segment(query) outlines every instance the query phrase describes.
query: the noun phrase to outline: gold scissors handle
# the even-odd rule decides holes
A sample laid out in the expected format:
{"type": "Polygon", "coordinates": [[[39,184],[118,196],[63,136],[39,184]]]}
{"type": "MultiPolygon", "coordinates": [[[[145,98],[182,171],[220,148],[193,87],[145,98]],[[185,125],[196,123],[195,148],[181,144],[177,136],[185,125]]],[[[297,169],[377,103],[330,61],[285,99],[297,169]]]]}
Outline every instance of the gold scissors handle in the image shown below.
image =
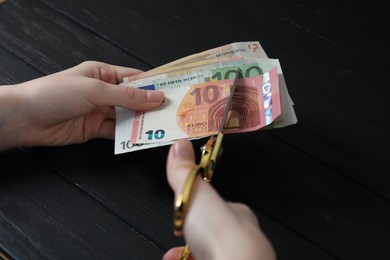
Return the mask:
{"type": "MultiPolygon", "coordinates": [[[[226,108],[223,116],[218,134],[210,137],[206,144],[201,147],[201,157],[200,162],[197,166],[192,168],[185,182],[182,192],[178,197],[175,204],[174,221],[174,231],[179,232],[183,230],[184,225],[184,221],[188,212],[192,194],[193,187],[198,175],[201,175],[202,179],[207,182],[210,182],[213,176],[217,160],[220,156],[223,136],[224,136],[222,132],[226,123],[235,88],[237,84],[237,80],[239,75],[238,69],[236,75],[231,91],[230,96],[227,102],[226,108]]],[[[186,244],[180,258],[183,260],[187,259],[190,253],[190,248],[188,244],[186,244]]]]}
{"type": "Polygon", "coordinates": [[[177,199],[175,204],[174,225],[174,230],[177,231],[182,231],[184,224],[184,220],[188,211],[188,208],[190,203],[192,191],[197,175],[201,173],[204,169],[199,166],[191,169],[190,173],[187,178],[184,185],[182,193],[181,193],[177,199]]]}
{"type": "Polygon", "coordinates": [[[184,224],[184,220],[187,213],[191,198],[193,186],[197,176],[200,175],[204,181],[210,182],[212,178],[216,163],[216,161],[220,154],[223,134],[219,132],[217,136],[211,136],[206,144],[201,147],[202,156],[200,162],[198,166],[192,168],[189,174],[186,179],[182,192],[178,197],[175,204],[174,225],[174,231],[182,231],[184,224]]]}
{"type": "MultiPolygon", "coordinates": [[[[178,197],[175,204],[174,224],[174,228],[175,232],[183,231],[182,230],[184,226],[184,221],[187,214],[192,197],[192,192],[196,179],[199,174],[205,182],[210,182],[215,168],[216,162],[219,156],[223,135],[222,133],[219,133],[217,137],[211,136],[208,141],[205,145],[201,147],[202,156],[200,162],[198,166],[192,168],[189,174],[186,179],[182,192],[178,197]]],[[[190,248],[187,242],[181,254],[180,260],[185,260],[189,258],[190,252],[190,248]]]]}

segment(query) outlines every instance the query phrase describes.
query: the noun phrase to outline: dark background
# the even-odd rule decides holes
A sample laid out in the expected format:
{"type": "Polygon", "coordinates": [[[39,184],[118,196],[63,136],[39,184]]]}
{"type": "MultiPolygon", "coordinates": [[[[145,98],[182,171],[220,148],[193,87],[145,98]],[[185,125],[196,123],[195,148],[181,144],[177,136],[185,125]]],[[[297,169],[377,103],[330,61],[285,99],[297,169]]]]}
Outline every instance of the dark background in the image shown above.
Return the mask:
{"type": "MultiPolygon", "coordinates": [[[[390,259],[390,201],[389,151],[390,139],[389,94],[387,78],[390,69],[389,52],[389,19],[385,7],[373,2],[300,0],[290,1],[277,0],[267,1],[243,0],[237,2],[215,1],[145,1],[8,0],[0,5],[0,84],[14,84],[62,70],[87,60],[94,60],[147,70],[190,54],[238,41],[260,41],[268,56],[280,60],[289,91],[294,103],[299,123],[285,128],[225,136],[223,154],[212,183],[226,199],[246,203],[255,211],[262,227],[274,246],[279,259],[390,259]]],[[[94,140],[85,144],[50,148],[11,149],[0,153],[0,249],[2,256],[18,259],[160,259],[165,251],[185,242],[174,237],[172,229],[173,195],[165,179],[165,162],[169,146],[114,156],[114,143],[110,140],[94,140]]],[[[197,150],[205,140],[197,140],[193,144],[197,150]]]]}

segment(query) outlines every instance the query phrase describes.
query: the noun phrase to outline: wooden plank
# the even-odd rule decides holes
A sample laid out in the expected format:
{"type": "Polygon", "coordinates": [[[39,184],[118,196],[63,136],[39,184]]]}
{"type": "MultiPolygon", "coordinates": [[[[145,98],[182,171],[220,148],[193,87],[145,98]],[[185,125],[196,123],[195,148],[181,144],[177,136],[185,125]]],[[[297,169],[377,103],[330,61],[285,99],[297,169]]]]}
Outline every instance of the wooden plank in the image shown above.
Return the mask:
{"type": "MultiPolygon", "coordinates": [[[[168,147],[164,147],[137,153],[125,154],[117,156],[112,154],[113,141],[96,140],[86,144],[57,148],[34,148],[28,150],[33,154],[46,163],[49,167],[57,170],[72,182],[79,186],[111,212],[113,212],[132,226],[140,233],[157,243],[167,250],[173,246],[182,245],[183,241],[174,237],[172,232],[173,204],[173,195],[167,184],[165,174],[165,163],[168,147]],[[68,158],[67,162],[61,158],[68,158]],[[74,162],[69,165],[69,161],[74,162]]],[[[310,256],[320,259],[333,259],[330,255],[309,241],[290,231],[261,212],[256,212],[264,225],[265,230],[273,240],[281,259],[301,259],[306,256],[310,256]],[[305,248],[304,252],[296,248],[305,248]]],[[[238,199],[230,194],[231,199],[238,199]]]]}
{"type": "MultiPolygon", "coordinates": [[[[166,24],[167,38],[175,38],[179,37],[171,34],[171,28],[182,31],[182,24],[190,26],[192,35],[184,37],[206,49],[217,46],[212,44],[232,42],[250,35],[259,39],[272,57],[280,57],[291,95],[296,104],[297,114],[300,121],[292,136],[289,129],[282,130],[278,138],[282,138],[299,149],[305,149],[306,153],[336,169],[340,168],[340,173],[346,175],[372,190],[389,199],[390,194],[387,188],[390,181],[385,171],[389,165],[386,155],[386,148],[390,143],[388,132],[390,122],[386,112],[390,109],[385,95],[388,91],[385,82],[388,73],[372,64],[360,65],[359,58],[334,45],[313,37],[308,33],[294,28],[279,19],[267,14],[266,8],[260,16],[254,14],[260,9],[248,10],[248,15],[235,17],[233,12],[229,12],[230,7],[213,0],[205,9],[200,2],[188,4],[166,1],[162,3],[156,2],[139,3],[135,6],[118,3],[124,15],[137,11],[138,15],[142,14],[152,23],[166,24]],[[366,98],[367,87],[370,89],[370,99],[366,98]],[[218,41],[214,35],[216,28],[218,28],[218,41]],[[340,155],[348,163],[339,162],[340,155]],[[372,174],[367,174],[367,170],[374,168],[372,174]],[[338,156],[329,155],[333,150],[338,156]],[[287,40],[276,40],[282,36],[287,40]],[[328,154],[326,160],[321,156],[328,154]],[[283,133],[289,134],[287,139],[283,133]],[[157,15],[160,11],[164,15],[157,15]],[[299,44],[292,43],[299,40],[299,44]]],[[[138,28],[137,20],[132,20],[132,25],[125,28],[118,25],[122,22],[118,20],[109,22],[109,13],[100,14],[107,27],[98,26],[90,17],[82,16],[75,10],[91,10],[92,2],[85,1],[72,5],[64,3],[50,4],[91,29],[120,42],[124,40],[118,36],[121,30],[131,31],[133,26],[138,28]]],[[[175,50],[171,50],[172,56],[180,49],[191,51],[192,46],[188,48],[178,40],[175,50]]],[[[99,9],[110,10],[109,5],[115,9],[112,4],[103,2],[99,4],[99,9]]],[[[132,50],[139,50],[140,55],[148,57],[144,49],[131,45],[132,50]]],[[[150,63],[158,63],[160,56],[155,56],[150,63]]]]}
{"type": "MultiPolygon", "coordinates": [[[[281,227],[272,223],[267,223],[267,219],[274,219],[291,229],[305,239],[293,236],[292,240],[299,245],[306,240],[322,248],[316,252],[319,256],[322,250],[341,259],[351,257],[363,259],[370,255],[379,257],[387,253],[386,242],[389,238],[389,226],[387,220],[390,214],[389,204],[366,190],[315,161],[309,162],[303,154],[294,156],[290,147],[273,143],[266,135],[252,134],[226,136],[222,161],[219,165],[214,184],[225,197],[236,195],[235,200],[243,202],[258,210],[258,216],[261,223],[266,219],[265,226],[269,235],[277,241],[283,236],[278,232],[274,232],[281,227]],[[248,150],[248,142],[264,148],[256,153],[248,150]],[[264,162],[258,171],[253,169],[253,161],[259,160],[260,157],[264,162]],[[241,155],[239,165],[231,164],[237,157],[237,150],[241,155]],[[280,166],[274,165],[274,157],[280,157],[280,166]],[[356,251],[357,246],[360,250],[356,251]]],[[[144,227],[142,232],[156,238],[156,227],[160,226],[161,238],[165,237],[164,246],[171,246],[178,243],[172,240],[169,231],[171,227],[170,218],[172,211],[172,197],[167,189],[164,172],[166,152],[165,148],[118,156],[113,156],[109,151],[113,144],[108,141],[103,143],[98,141],[77,147],[67,147],[55,149],[33,149],[36,155],[79,185],[112,211],[117,212],[124,219],[138,227],[144,227]],[[60,158],[64,157],[80,166],[76,169],[60,158]],[[136,219],[134,212],[150,212],[142,218],[136,219]],[[92,171],[95,178],[91,180],[90,175],[92,171]]],[[[281,251],[293,251],[293,247],[283,247],[276,243],[281,251]]],[[[295,259],[306,256],[307,251],[295,259]]],[[[199,146],[203,143],[199,141],[195,144],[199,146]]],[[[309,248],[315,251],[312,244],[309,248]]]]}
{"type": "Polygon", "coordinates": [[[388,202],[351,181],[332,169],[315,160],[308,160],[307,155],[296,151],[291,147],[282,143],[277,143],[265,134],[251,133],[243,135],[226,136],[224,143],[224,154],[221,160],[226,163],[219,163],[219,173],[214,176],[214,185],[240,195],[243,201],[279,221],[340,259],[365,259],[369,258],[382,259],[390,255],[390,249],[386,245],[390,238],[390,225],[388,220],[390,216],[390,207],[388,202]],[[239,153],[240,161],[235,163],[239,153]],[[254,152],[253,147],[259,147],[254,152]],[[250,145],[252,149],[248,149],[250,145]]]}
{"type": "Polygon", "coordinates": [[[131,155],[117,156],[113,154],[113,141],[105,141],[94,141],[83,145],[63,147],[56,149],[35,149],[29,150],[32,154],[66,177],[70,182],[75,183],[104,207],[134,228],[141,234],[166,249],[183,244],[182,240],[175,237],[172,230],[173,196],[167,184],[164,172],[165,158],[161,150],[131,155]],[[164,166],[156,169],[155,165],[164,166]]]}
{"type": "Polygon", "coordinates": [[[30,64],[44,74],[48,74],[62,70],[80,63],[86,60],[97,60],[118,65],[124,65],[144,69],[147,67],[145,63],[108,42],[97,35],[82,27],[59,14],[40,4],[36,1],[9,1],[0,7],[0,42],[2,47],[27,63],[30,64]]]}
{"type": "MultiPolygon", "coordinates": [[[[54,254],[64,257],[72,257],[80,255],[104,257],[104,254],[100,255],[100,250],[112,251],[118,253],[107,254],[108,257],[131,257],[131,254],[135,257],[155,257],[157,253],[161,258],[162,250],[150,249],[142,243],[154,244],[137,233],[130,223],[123,223],[115,218],[109,221],[106,219],[113,216],[111,212],[107,211],[103,215],[95,210],[96,205],[88,206],[89,200],[84,193],[68,194],[70,184],[59,178],[54,181],[49,176],[39,180],[41,186],[50,185],[51,191],[59,190],[66,199],[73,198],[58,209],[48,201],[46,206],[45,196],[53,197],[57,195],[45,192],[40,195],[40,190],[35,187],[23,187],[30,185],[30,181],[26,184],[17,182],[12,185],[12,189],[3,188],[1,198],[13,198],[9,201],[3,199],[1,203],[3,210],[7,210],[7,215],[2,214],[1,223],[1,236],[5,240],[0,243],[0,247],[14,257],[52,258],[54,254]],[[90,218],[79,222],[80,228],[74,221],[78,216],[72,216],[76,213],[81,214],[86,212],[79,212],[78,207],[93,214],[98,220],[90,222],[90,218]],[[110,237],[95,231],[96,227],[90,225],[101,225],[100,229],[115,235],[125,243],[128,242],[127,248],[121,248],[123,244],[119,243],[116,249],[116,242],[110,237]],[[63,230],[73,236],[71,243],[68,236],[59,236],[54,229],[58,228],[58,232],[62,232],[63,227],[70,224],[67,230],[63,230]],[[52,214],[56,216],[61,215],[61,219],[47,225],[45,218],[49,215],[53,218],[52,214]],[[38,214],[29,214],[30,211],[36,210],[32,204],[38,204],[42,207],[37,210],[44,211],[47,206],[48,211],[38,214]],[[123,233],[134,233],[132,239],[136,239],[138,234],[140,242],[129,240],[128,235],[121,238],[123,233]],[[24,221],[27,216],[31,225],[28,231],[24,231],[25,227],[24,221]],[[36,198],[31,198],[26,202],[27,193],[31,191],[36,193],[36,198]],[[40,232],[39,249],[32,241],[36,240],[38,232],[40,232]],[[112,241],[106,246],[99,244],[106,239],[112,241]],[[132,245],[138,248],[132,254],[126,251],[132,251],[132,245]],[[16,217],[20,218],[10,224],[9,220],[16,217]],[[125,231],[115,230],[122,225],[125,231]],[[76,204],[72,200],[85,202],[82,204],[76,204]],[[19,189],[25,189],[21,198],[19,189]],[[85,220],[92,224],[86,226],[85,220]],[[25,208],[26,213],[19,214],[25,208]],[[105,226],[99,222],[108,222],[105,226]],[[76,252],[65,252],[72,249],[76,252]],[[130,227],[133,231],[125,230],[130,227]],[[63,211],[70,211],[70,213],[63,213],[63,211]],[[21,229],[19,233],[14,230],[21,229]],[[99,250],[93,250],[96,246],[99,250]],[[17,205],[14,209],[12,205],[17,205]],[[81,242],[81,246],[76,244],[81,242]],[[142,253],[143,249],[147,251],[142,253]]],[[[23,62],[0,47],[0,53],[3,61],[0,65],[0,84],[8,84],[20,82],[20,79],[28,80],[32,77],[43,76],[39,72],[23,62]]],[[[1,174],[13,176],[14,175],[24,179],[26,174],[39,175],[40,171],[47,171],[40,168],[29,170],[33,163],[30,157],[27,162],[24,154],[19,152],[16,156],[9,156],[1,154],[0,160],[2,167],[1,174]],[[23,169],[14,168],[17,164],[25,165],[23,169]]],[[[147,218],[146,213],[142,212],[142,216],[135,214],[136,218],[147,218]]],[[[2,181],[6,185],[7,181],[2,181]]],[[[169,230],[171,235],[173,231],[169,230]]]]}
{"type": "Polygon", "coordinates": [[[13,55],[8,51],[6,49],[2,48],[0,43],[0,55],[2,62],[0,62],[0,85],[15,84],[19,83],[44,75],[38,71],[13,55]]]}
{"type": "MultiPolygon", "coordinates": [[[[84,158],[86,154],[94,155],[90,152],[91,147],[86,146],[87,150],[79,152],[80,148],[71,150],[71,155],[56,154],[61,162],[67,162],[65,169],[57,166],[61,172],[68,172],[67,167],[70,166],[68,178],[72,177],[71,182],[84,189],[95,200],[101,202],[100,206],[117,215],[141,234],[157,244],[161,244],[165,250],[172,246],[183,244],[181,240],[174,237],[171,229],[172,209],[172,195],[165,184],[163,192],[161,190],[161,183],[165,183],[164,175],[158,183],[157,195],[150,188],[145,191],[145,185],[156,187],[156,179],[144,179],[145,169],[138,164],[143,161],[141,157],[135,157],[132,161],[136,167],[136,171],[127,172],[129,162],[122,162],[119,169],[112,169],[112,164],[97,165],[95,156],[83,162],[87,162],[87,168],[92,161],[93,169],[87,169],[74,160],[84,158]],[[107,172],[118,174],[125,171],[126,175],[117,179],[101,170],[102,165],[104,169],[108,167],[107,172]],[[161,193],[165,193],[164,204],[161,204],[161,193]],[[140,202],[140,194],[146,194],[140,202]],[[75,168],[81,171],[71,171],[75,168]],[[89,170],[95,175],[88,174],[89,170]]],[[[329,259],[329,256],[305,240],[268,219],[267,227],[272,230],[277,242],[276,246],[281,255],[295,256],[295,258],[302,258],[302,251],[295,248],[306,247],[306,255],[311,255],[320,259],[329,259]],[[285,239],[280,240],[281,236],[285,239]]],[[[53,68],[44,69],[43,64],[30,61],[35,66],[41,68],[44,72],[49,73],[51,69],[62,67],[62,58],[56,59],[56,55],[44,52],[46,45],[40,46],[37,41],[32,49],[24,48],[19,39],[27,39],[20,34],[17,38],[12,38],[10,42],[17,42],[21,49],[13,48],[7,41],[5,46],[16,54],[23,58],[27,57],[32,50],[39,49],[39,55],[49,55],[43,59],[48,64],[56,63],[53,68]]],[[[37,77],[39,73],[30,73],[33,69],[27,65],[22,66],[16,63],[18,59],[7,52],[3,52],[8,54],[11,64],[5,74],[13,77],[5,83],[15,83],[20,81],[19,74],[25,71],[27,77],[37,77]],[[20,71],[15,71],[13,67],[20,68],[20,71]]],[[[104,156],[112,157],[111,147],[102,147],[92,147],[92,151],[107,151],[104,156]]],[[[31,13],[20,22],[25,24],[29,20],[41,21],[40,17],[34,17],[31,13]]],[[[47,27],[45,35],[55,35],[56,31],[47,27]]],[[[54,18],[62,24],[66,24],[60,16],[54,18]]],[[[161,160],[159,170],[164,168],[165,162],[161,160]]],[[[166,157],[166,153],[160,154],[162,159],[166,157]]],[[[106,162],[106,158],[102,158],[97,161],[106,162]]],[[[46,245],[49,241],[41,241],[42,245],[46,245]]],[[[44,12],[36,7],[30,9],[44,12]]],[[[68,23],[64,28],[73,28],[68,23]]],[[[34,28],[38,28],[42,25],[37,23],[34,28]]],[[[55,28],[62,35],[62,31],[55,28]]],[[[54,14],[50,14],[45,17],[50,17],[54,14]]],[[[59,43],[58,48],[63,47],[59,43]]],[[[125,156],[123,160],[129,160],[125,156]]],[[[66,44],[66,39],[62,42],[66,44]]]]}
{"type": "Polygon", "coordinates": [[[319,1],[303,0],[291,2],[282,0],[263,2],[260,4],[254,1],[246,0],[241,3],[245,10],[252,13],[259,13],[264,12],[279,19],[285,23],[307,33],[316,38],[334,45],[353,56],[356,56],[362,59],[364,63],[370,63],[388,71],[390,67],[388,46],[390,42],[387,36],[388,30],[389,18],[386,12],[385,2],[377,2],[370,4],[353,1],[319,1]]]}
{"type": "MultiPolygon", "coordinates": [[[[154,19],[160,24],[165,23],[167,27],[175,26],[175,21],[179,20],[177,31],[182,31],[181,24],[192,25],[192,42],[198,41],[198,49],[203,50],[243,38],[255,31],[260,33],[253,35],[254,39],[258,39],[263,43],[266,50],[273,57],[280,58],[289,85],[290,78],[303,76],[304,81],[298,82],[299,86],[294,85],[290,86],[290,91],[294,99],[294,89],[300,87],[308,88],[317,91],[322,95],[338,103],[342,103],[346,108],[354,110],[382,125],[390,126],[390,122],[386,114],[388,103],[385,97],[388,91],[384,83],[387,76],[386,72],[371,64],[360,65],[361,61],[353,55],[344,52],[344,50],[320,40],[314,39],[307,33],[295,30],[271,16],[265,14],[259,17],[253,14],[252,16],[233,19],[231,14],[226,8],[217,12],[218,16],[211,15],[220,6],[217,1],[213,1],[207,8],[201,9],[201,6],[164,2],[146,2],[144,8],[141,3],[133,7],[123,4],[123,13],[139,9],[139,15],[143,12],[148,21],[154,19]],[[370,100],[365,99],[366,85],[370,88],[370,100]],[[285,41],[272,41],[281,35],[284,37],[285,41]],[[215,28],[218,28],[218,40],[213,36],[215,28]],[[209,41],[198,40],[199,33],[209,41]],[[295,39],[299,39],[300,44],[291,44],[295,39]],[[366,109],[361,103],[366,103],[371,109],[366,109]],[[157,16],[158,12],[163,12],[164,15],[157,16]],[[198,19],[199,15],[205,19],[198,19]],[[238,26],[243,23],[247,26],[238,26]],[[318,51],[319,47],[323,51],[318,51]],[[265,24],[270,26],[261,26],[265,24]]],[[[107,37],[111,37],[119,42],[124,42],[123,38],[117,39],[122,29],[133,33],[131,26],[124,28],[118,24],[122,23],[117,19],[111,23],[107,20],[106,24],[111,25],[106,27],[98,26],[88,17],[79,15],[75,10],[91,10],[87,1],[75,5],[53,4],[53,8],[58,9],[84,24],[89,28],[107,37]]],[[[179,58],[182,51],[177,49],[186,49],[188,54],[193,47],[187,47],[186,42],[179,47],[181,43],[178,39],[177,47],[172,52],[169,60],[179,58]]],[[[148,57],[143,44],[142,48],[131,45],[132,50],[139,50],[139,55],[148,57]]],[[[110,3],[101,3],[105,10],[109,9],[110,3]]],[[[133,27],[138,27],[137,21],[132,19],[133,27]]],[[[153,56],[152,62],[159,59],[159,56],[153,56]]],[[[178,38],[169,33],[168,38],[178,38]]],[[[101,19],[109,19],[108,13],[101,19]]],[[[122,5],[118,1],[118,7],[122,5]]],[[[186,40],[189,36],[185,35],[186,40]]]]}
{"type": "Polygon", "coordinates": [[[191,41],[194,35],[192,29],[196,25],[190,25],[178,17],[173,17],[167,10],[170,4],[159,8],[160,3],[154,2],[144,3],[139,3],[135,1],[119,1],[111,4],[104,1],[85,1],[82,3],[75,1],[65,2],[41,1],[52,8],[62,13],[104,38],[109,40],[137,57],[141,57],[151,62],[153,67],[166,63],[170,61],[199,51],[203,51],[204,47],[197,42],[191,41]],[[186,46],[186,48],[178,48],[178,44],[186,46]],[[112,18],[117,16],[117,20],[112,18]]]}
{"type": "Polygon", "coordinates": [[[155,245],[141,237],[138,232],[112,216],[112,214],[94,203],[74,186],[65,181],[40,164],[35,160],[18,150],[12,150],[1,153],[0,160],[2,167],[0,174],[2,186],[0,190],[0,247],[15,259],[51,259],[66,258],[75,259],[79,258],[138,259],[143,258],[156,259],[162,256],[163,251],[155,245]]]}
{"type": "MultiPolygon", "coordinates": [[[[389,107],[385,98],[384,72],[371,65],[364,68],[359,67],[356,57],[346,54],[339,48],[315,39],[300,30],[295,31],[273,17],[265,15],[252,18],[234,16],[234,12],[227,12],[230,8],[218,9],[218,16],[211,16],[217,9],[217,5],[201,6],[201,2],[197,2],[198,6],[195,10],[193,5],[176,9],[174,3],[165,3],[165,9],[155,3],[138,4],[133,6],[119,5],[123,9],[113,6],[101,12],[92,8],[92,2],[84,2],[65,6],[60,3],[56,4],[56,8],[107,39],[112,38],[116,44],[122,45],[127,35],[118,36],[115,27],[130,33],[141,28],[156,28],[160,37],[164,32],[166,37],[159,38],[162,51],[148,52],[148,46],[143,41],[133,42],[126,48],[143,57],[152,65],[178,58],[181,53],[190,53],[250,36],[260,39],[268,53],[275,57],[280,57],[290,91],[294,100],[300,121],[297,126],[266,133],[267,137],[254,142],[258,136],[250,134],[243,140],[241,136],[233,137],[234,144],[224,150],[235,151],[228,161],[237,160],[237,147],[240,151],[260,147],[273,147],[272,157],[263,153],[246,158],[247,153],[240,154],[240,166],[245,165],[241,172],[250,172],[250,165],[262,155],[274,164],[280,161],[279,156],[289,162],[279,168],[278,172],[283,174],[265,182],[270,188],[280,183],[285,190],[279,189],[280,193],[267,189],[262,193],[253,194],[252,190],[259,191],[259,186],[247,186],[248,182],[239,182],[238,188],[233,178],[226,179],[226,186],[238,194],[243,194],[245,200],[253,204],[275,220],[284,224],[313,243],[322,246],[339,257],[357,254],[354,249],[358,248],[363,252],[360,257],[365,257],[374,249],[379,249],[376,254],[384,253],[385,246],[381,241],[376,245],[366,245],[356,241],[370,231],[369,221],[374,222],[373,232],[367,235],[371,238],[378,233],[374,241],[381,238],[386,238],[387,224],[381,232],[378,228],[383,221],[381,217],[377,223],[373,216],[375,212],[387,216],[387,208],[381,199],[359,185],[349,183],[353,179],[373,191],[380,190],[377,194],[389,198],[384,188],[388,186],[386,149],[390,141],[386,138],[388,121],[383,108],[389,107]],[[128,15],[135,14],[146,17],[148,27],[142,27],[141,23],[134,20],[129,24],[113,19],[110,14],[120,12],[128,15]],[[374,80],[370,94],[372,99],[365,100],[365,86],[371,86],[370,78],[374,80]],[[341,207],[336,199],[343,197],[342,205],[352,204],[351,209],[335,210],[341,207]],[[287,148],[273,137],[281,139],[304,153],[300,154],[293,148],[287,148]],[[290,215],[289,204],[298,206],[296,217],[290,215]],[[329,213],[336,219],[333,225],[324,220],[329,213]],[[360,210],[364,212],[369,209],[373,211],[360,217],[368,219],[358,219],[360,210]],[[182,35],[176,35],[186,26],[192,29],[182,35]],[[364,103],[379,114],[373,114],[360,104],[364,103]],[[76,17],[71,17],[77,9],[89,14],[84,16],[76,12],[76,17]],[[360,206],[355,205],[356,198],[365,198],[360,206]],[[321,173],[319,177],[315,174],[309,175],[309,169],[321,173]],[[305,227],[307,221],[311,228],[316,222],[319,226],[313,229],[305,227]],[[339,236],[346,240],[327,241],[339,236]],[[300,44],[293,44],[285,39],[292,39],[300,44]],[[317,215],[310,214],[310,210],[321,212],[317,215]],[[345,100],[346,94],[351,94],[351,99],[345,100]],[[340,225],[351,219],[350,225],[340,225]],[[169,48],[176,40],[175,49],[169,48]],[[291,198],[283,193],[296,195],[291,198]],[[327,180],[324,176],[332,176],[331,180],[327,180]],[[278,41],[281,34],[286,38],[278,41]],[[384,144],[373,147],[372,143],[384,144]],[[282,154],[277,153],[278,149],[284,150],[282,154]],[[98,16],[101,21],[92,21],[98,16]],[[360,222],[364,224],[358,231],[360,222]],[[327,224],[331,227],[327,234],[327,224]],[[349,235],[341,235],[347,230],[349,235]],[[366,172],[373,166],[372,172],[366,172]],[[360,194],[355,198],[351,194],[360,194]],[[272,198],[265,191],[271,192],[272,198]],[[258,200],[259,194],[264,196],[258,200]],[[357,216],[349,216],[351,212],[357,216]],[[315,221],[310,222],[313,215],[315,221]],[[175,12],[181,15],[175,17],[175,12]],[[307,194],[314,195],[313,199],[307,194]],[[347,251],[340,252],[341,248],[347,251]]],[[[142,34],[141,40],[153,41],[154,31],[148,34],[141,30],[134,35],[142,34]]],[[[47,52],[45,57],[55,63],[55,55],[47,52]]],[[[26,56],[27,48],[23,51],[16,48],[17,53],[26,56]]],[[[41,67],[42,61],[34,60],[34,66],[41,67]]],[[[98,3],[99,10],[110,3],[98,3]]],[[[138,165],[140,171],[150,168],[138,165]]]]}
{"type": "MultiPolygon", "coordinates": [[[[213,182],[213,184],[224,198],[229,201],[240,202],[249,205],[256,215],[259,221],[262,230],[267,236],[274,248],[278,259],[337,259],[332,252],[327,251],[321,244],[313,244],[312,240],[293,230],[288,226],[280,222],[273,217],[264,212],[252,203],[253,198],[246,199],[233,191],[228,189],[218,182],[213,182]]],[[[222,174],[225,172],[218,171],[222,174]]]]}
{"type": "MultiPolygon", "coordinates": [[[[149,9],[145,15],[151,19],[157,19],[161,22],[165,22],[169,26],[174,26],[172,21],[175,17],[185,24],[192,25],[193,41],[199,41],[199,46],[204,46],[203,50],[240,39],[253,40],[259,40],[270,57],[279,58],[286,75],[287,84],[290,78],[303,75],[305,86],[314,89],[324,96],[339,102],[388,127],[390,126],[390,120],[386,115],[388,104],[385,97],[389,92],[385,84],[387,75],[387,71],[374,64],[369,63],[337,46],[313,37],[308,33],[283,22],[278,18],[268,14],[269,9],[263,9],[263,5],[256,2],[251,3],[258,8],[247,8],[245,16],[237,16],[230,5],[225,5],[223,1],[211,1],[204,9],[201,2],[182,3],[175,1],[154,2],[145,3],[149,9]],[[156,15],[158,11],[163,9],[166,13],[164,21],[156,15]],[[363,101],[377,112],[373,113],[361,106],[363,101]],[[368,85],[370,90],[370,95],[373,100],[364,99],[368,85]],[[199,39],[198,34],[201,34],[203,38],[199,39]],[[204,38],[209,39],[205,43],[204,38]],[[218,39],[214,36],[218,34],[218,39]]],[[[295,86],[289,88],[293,96],[295,86]]],[[[100,27],[100,31],[107,31],[100,27]]]]}

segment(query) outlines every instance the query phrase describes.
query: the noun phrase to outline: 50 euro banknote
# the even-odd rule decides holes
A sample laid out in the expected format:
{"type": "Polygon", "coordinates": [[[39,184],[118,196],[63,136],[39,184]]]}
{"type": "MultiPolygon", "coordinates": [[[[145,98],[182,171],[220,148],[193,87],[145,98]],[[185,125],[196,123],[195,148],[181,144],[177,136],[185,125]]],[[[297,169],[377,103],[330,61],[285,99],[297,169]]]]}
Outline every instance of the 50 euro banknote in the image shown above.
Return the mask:
{"type": "MultiPolygon", "coordinates": [[[[176,140],[184,138],[192,139],[209,136],[217,133],[225,110],[233,80],[219,80],[189,85],[178,88],[163,89],[166,99],[162,107],[149,111],[137,111],[131,121],[130,140],[122,143],[119,152],[126,150],[136,150],[170,144],[176,140]]],[[[241,133],[258,130],[272,123],[281,113],[281,108],[277,66],[261,75],[238,79],[231,106],[228,119],[224,129],[224,134],[241,133]]]]}

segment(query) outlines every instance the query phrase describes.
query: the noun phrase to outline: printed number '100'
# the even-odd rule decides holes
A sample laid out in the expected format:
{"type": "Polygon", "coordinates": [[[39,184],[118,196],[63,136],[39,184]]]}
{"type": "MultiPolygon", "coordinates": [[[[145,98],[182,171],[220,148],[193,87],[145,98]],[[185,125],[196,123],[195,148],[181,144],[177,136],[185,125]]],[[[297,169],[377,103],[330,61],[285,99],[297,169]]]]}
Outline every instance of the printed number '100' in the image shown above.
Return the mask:
{"type": "MultiPolygon", "coordinates": [[[[264,73],[262,69],[257,65],[253,65],[251,66],[244,66],[239,68],[239,74],[245,78],[247,78],[253,76],[261,75],[264,73]]],[[[236,75],[237,71],[235,70],[229,70],[225,71],[221,70],[222,71],[217,71],[213,76],[212,74],[212,79],[216,80],[220,80],[233,79],[236,75]]]]}
{"type": "Polygon", "coordinates": [[[148,136],[148,140],[153,140],[153,136],[155,140],[156,139],[160,139],[164,138],[165,134],[165,131],[162,129],[158,129],[160,130],[152,131],[154,130],[150,130],[146,132],[145,132],[148,136]]]}

